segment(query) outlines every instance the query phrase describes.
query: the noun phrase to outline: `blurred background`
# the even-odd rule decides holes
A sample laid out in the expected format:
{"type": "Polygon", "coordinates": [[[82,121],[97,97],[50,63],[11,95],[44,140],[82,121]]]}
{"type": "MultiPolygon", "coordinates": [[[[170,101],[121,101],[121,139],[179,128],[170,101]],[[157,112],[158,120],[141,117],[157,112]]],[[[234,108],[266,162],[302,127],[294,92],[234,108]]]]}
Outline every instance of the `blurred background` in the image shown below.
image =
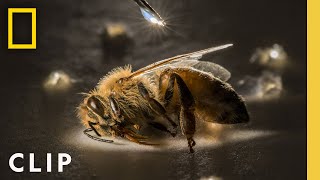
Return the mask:
{"type": "MultiPolygon", "coordinates": [[[[241,1],[229,0],[224,1],[210,0],[149,0],[150,5],[156,9],[165,21],[167,26],[161,27],[152,25],[143,18],[137,5],[131,0],[65,0],[45,1],[19,0],[5,0],[0,3],[0,67],[1,121],[0,142],[1,152],[0,157],[1,177],[10,179],[27,178],[64,177],[70,179],[250,179],[306,179],[306,1],[272,0],[245,0],[241,1]],[[208,139],[201,136],[196,137],[197,144],[195,154],[189,154],[183,138],[168,138],[166,148],[146,147],[124,142],[120,145],[108,144],[93,141],[82,134],[84,128],[76,117],[75,109],[83,97],[78,93],[90,91],[104,75],[115,67],[131,64],[135,70],[162,59],[226,43],[233,43],[234,47],[204,57],[205,60],[217,63],[228,69],[233,74],[229,82],[246,100],[251,119],[250,124],[231,126],[212,125],[212,137],[208,139]],[[8,7],[37,7],[37,50],[7,50],[7,11],[8,7]],[[25,165],[25,173],[15,173],[8,167],[8,160],[15,152],[24,152],[26,157],[24,161],[16,160],[17,165],[25,165]],[[57,156],[59,152],[69,153],[72,157],[71,165],[65,167],[63,173],[57,173],[57,156]],[[44,173],[29,173],[28,156],[29,152],[34,152],[36,166],[42,167],[44,173]],[[46,173],[46,155],[49,152],[53,153],[52,173],[46,173]]],[[[16,16],[15,32],[18,38],[15,42],[28,42],[28,18],[16,16]]]]}

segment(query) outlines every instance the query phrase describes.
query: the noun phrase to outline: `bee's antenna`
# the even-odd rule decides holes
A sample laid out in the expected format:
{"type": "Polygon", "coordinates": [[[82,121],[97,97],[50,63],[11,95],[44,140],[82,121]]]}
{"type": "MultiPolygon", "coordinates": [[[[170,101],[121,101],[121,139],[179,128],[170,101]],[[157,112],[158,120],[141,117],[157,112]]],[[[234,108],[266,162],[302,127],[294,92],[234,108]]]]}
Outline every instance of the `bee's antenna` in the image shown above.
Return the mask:
{"type": "Polygon", "coordinates": [[[104,139],[97,137],[93,136],[87,132],[90,132],[94,130],[90,128],[86,129],[82,132],[90,138],[97,141],[109,143],[113,143],[115,141],[111,140],[104,139]]]}

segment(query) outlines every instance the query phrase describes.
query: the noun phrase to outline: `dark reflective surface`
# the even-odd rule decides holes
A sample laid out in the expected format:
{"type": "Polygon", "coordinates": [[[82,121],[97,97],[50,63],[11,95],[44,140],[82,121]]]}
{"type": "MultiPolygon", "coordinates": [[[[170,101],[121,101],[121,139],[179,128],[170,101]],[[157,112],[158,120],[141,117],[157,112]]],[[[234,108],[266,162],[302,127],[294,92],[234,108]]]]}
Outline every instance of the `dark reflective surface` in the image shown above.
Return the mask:
{"type": "MultiPolygon", "coordinates": [[[[248,0],[244,1],[180,0],[149,1],[159,12],[171,28],[162,33],[149,28],[133,2],[104,0],[84,1],[58,0],[56,1],[32,1],[32,5],[38,8],[38,47],[36,51],[28,51],[6,50],[6,38],[1,38],[0,72],[1,114],[1,165],[1,177],[7,178],[32,177],[62,177],[84,179],[90,178],[131,179],[198,179],[202,177],[218,177],[224,179],[304,179],[306,175],[306,75],[305,2],[284,0],[278,1],[262,0],[258,1],[248,0]],[[281,74],[284,88],[280,98],[267,101],[248,102],[248,109],[251,115],[251,122],[247,125],[238,126],[226,133],[228,141],[216,142],[200,141],[194,155],[188,154],[183,140],[168,139],[170,148],[160,149],[149,148],[128,144],[118,146],[93,142],[82,134],[83,127],[73,112],[81,99],[79,92],[86,92],[93,88],[100,78],[114,67],[130,64],[137,69],[157,60],[223,43],[235,43],[234,48],[205,57],[224,66],[233,74],[230,82],[233,86],[246,75],[259,75],[264,68],[248,63],[251,56],[258,47],[272,46],[275,42],[284,47],[289,57],[289,64],[281,74]],[[105,23],[120,22],[127,26],[129,36],[134,43],[130,50],[119,57],[105,51],[101,42],[101,33],[105,23]],[[71,89],[62,93],[50,94],[43,89],[42,83],[52,70],[63,70],[76,80],[71,89]],[[53,153],[53,173],[28,174],[28,152],[35,152],[36,164],[46,171],[46,152],[53,153]],[[8,166],[8,158],[15,152],[25,152],[25,172],[20,174],[13,173],[8,166]],[[65,167],[65,172],[57,173],[57,155],[60,151],[68,153],[72,156],[72,163],[65,167]]],[[[6,1],[1,3],[1,12],[6,12],[5,7],[30,6],[27,2],[6,1]]],[[[6,16],[1,16],[1,37],[6,34],[6,16]]]]}

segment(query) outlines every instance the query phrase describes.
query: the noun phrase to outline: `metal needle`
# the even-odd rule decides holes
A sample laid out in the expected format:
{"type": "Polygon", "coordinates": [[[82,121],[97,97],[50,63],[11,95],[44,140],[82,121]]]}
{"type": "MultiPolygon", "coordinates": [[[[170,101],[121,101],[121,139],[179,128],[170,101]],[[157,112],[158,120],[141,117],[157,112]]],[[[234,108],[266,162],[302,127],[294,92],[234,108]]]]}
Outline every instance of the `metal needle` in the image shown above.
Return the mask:
{"type": "Polygon", "coordinates": [[[134,0],[140,8],[140,10],[144,18],[149,22],[153,24],[156,24],[161,26],[165,26],[165,22],[164,21],[158,13],[150,6],[146,0],[134,0]]]}

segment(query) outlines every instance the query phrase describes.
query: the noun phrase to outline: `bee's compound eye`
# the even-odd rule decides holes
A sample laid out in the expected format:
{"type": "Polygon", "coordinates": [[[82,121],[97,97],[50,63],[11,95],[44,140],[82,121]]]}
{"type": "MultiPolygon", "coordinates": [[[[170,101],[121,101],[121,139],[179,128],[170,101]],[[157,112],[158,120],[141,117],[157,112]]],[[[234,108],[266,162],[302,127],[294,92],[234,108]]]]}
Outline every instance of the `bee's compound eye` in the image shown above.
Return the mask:
{"type": "Polygon", "coordinates": [[[122,84],[123,80],[123,78],[119,79],[117,82],[118,84],[122,84]]]}
{"type": "Polygon", "coordinates": [[[87,106],[96,113],[100,116],[102,117],[104,114],[104,107],[101,102],[100,100],[93,96],[89,98],[87,102],[87,106]]]}

